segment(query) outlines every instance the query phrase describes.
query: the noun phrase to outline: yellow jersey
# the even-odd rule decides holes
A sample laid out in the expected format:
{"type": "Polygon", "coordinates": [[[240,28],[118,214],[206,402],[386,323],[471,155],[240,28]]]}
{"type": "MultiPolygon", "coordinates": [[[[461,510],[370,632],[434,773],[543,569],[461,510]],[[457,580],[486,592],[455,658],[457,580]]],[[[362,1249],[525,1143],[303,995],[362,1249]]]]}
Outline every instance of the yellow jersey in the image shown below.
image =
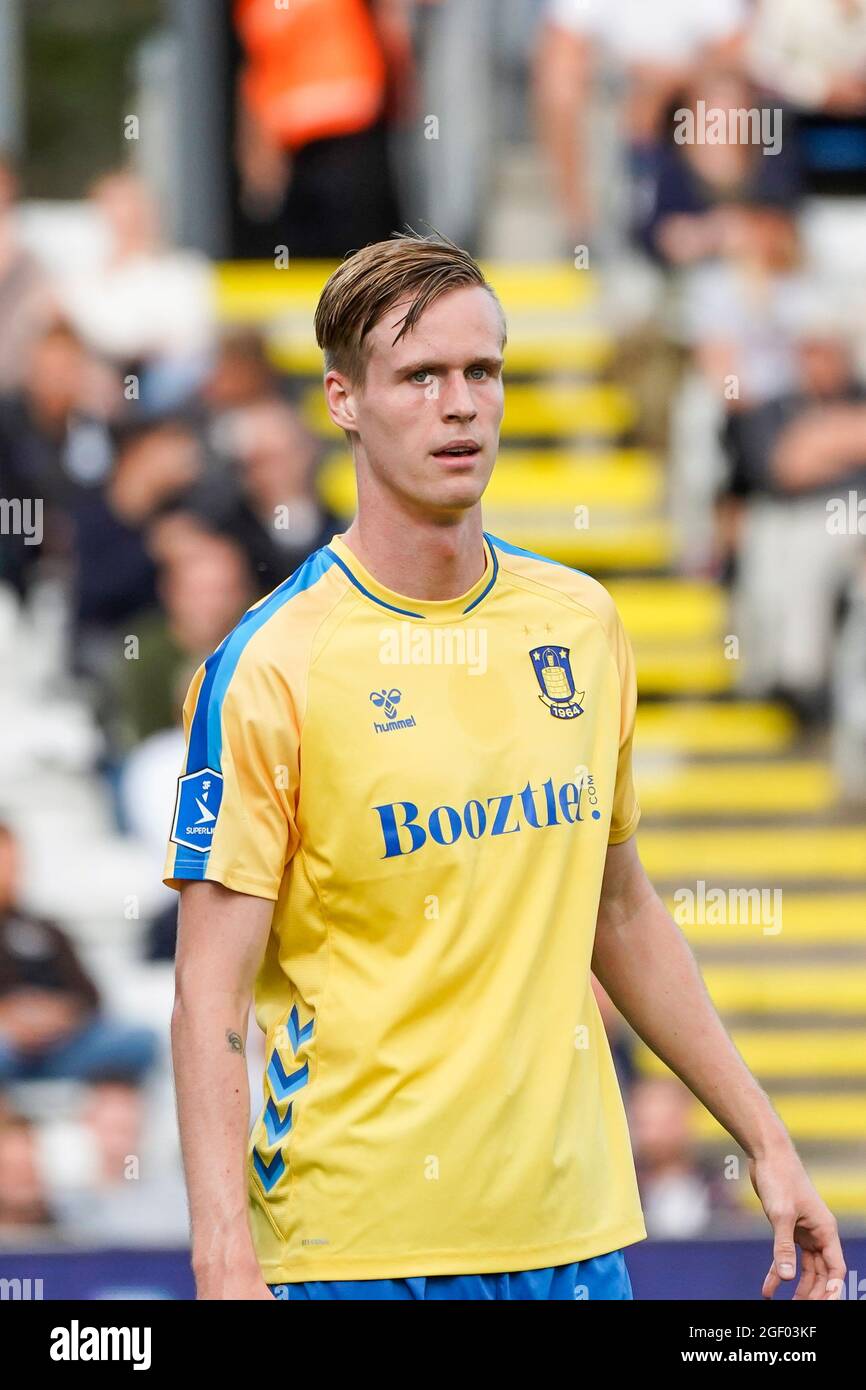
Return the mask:
{"type": "Polygon", "coordinates": [[[646,1237],[624,1108],[589,974],[607,845],[628,839],[640,819],[630,764],[637,688],[631,648],[610,594],[594,578],[484,533],[485,573],[466,594],[443,602],[408,598],[377,583],[338,534],[245,616],[194,676],[184,707],[186,743],[165,870],[165,883],[204,878],[275,902],[271,931],[255,988],[256,1016],[267,1037],[262,1108],[248,1141],[248,1187],[253,1241],[267,1283],[537,1269],[592,1257],[646,1237]]]}

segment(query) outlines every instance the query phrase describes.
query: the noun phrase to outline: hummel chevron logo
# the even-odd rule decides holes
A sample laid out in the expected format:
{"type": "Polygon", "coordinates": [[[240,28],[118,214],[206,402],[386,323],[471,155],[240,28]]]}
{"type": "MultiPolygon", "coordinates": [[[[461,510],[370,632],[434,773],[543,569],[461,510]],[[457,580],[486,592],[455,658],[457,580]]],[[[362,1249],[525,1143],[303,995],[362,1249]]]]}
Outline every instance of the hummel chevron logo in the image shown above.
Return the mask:
{"type": "MultiPolygon", "coordinates": [[[[281,1118],[278,1106],[304,1086],[309,1078],[309,1068],[306,1061],[295,1071],[287,1072],[275,1045],[267,1064],[266,1077],[274,1094],[268,1098],[262,1117],[269,1147],[273,1147],[286,1137],[292,1129],[292,1104],[288,1105],[285,1115],[281,1118]]],[[[278,1148],[268,1164],[256,1146],[251,1152],[254,1168],[266,1192],[270,1192],[286,1170],[286,1163],[282,1149],[278,1148]]],[[[297,1056],[299,1049],[313,1034],[314,1018],[301,1027],[297,1007],[293,1006],[284,1028],[293,1056],[297,1056]]]]}
{"type": "Polygon", "coordinates": [[[277,1151],[269,1164],[265,1164],[257,1149],[253,1149],[253,1161],[259,1177],[266,1191],[270,1191],[286,1169],[281,1150],[277,1151]]]}

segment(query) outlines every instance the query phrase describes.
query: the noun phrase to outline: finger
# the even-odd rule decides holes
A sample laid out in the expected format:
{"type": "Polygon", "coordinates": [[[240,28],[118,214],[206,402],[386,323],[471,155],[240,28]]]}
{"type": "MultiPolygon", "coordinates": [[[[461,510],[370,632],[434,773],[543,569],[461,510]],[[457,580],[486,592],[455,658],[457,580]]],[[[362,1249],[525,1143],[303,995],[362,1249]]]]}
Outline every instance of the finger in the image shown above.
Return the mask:
{"type": "Polygon", "coordinates": [[[774,1258],[773,1262],[778,1276],[783,1280],[790,1280],[796,1275],[796,1250],[794,1242],[794,1222],[792,1217],[778,1217],[774,1223],[774,1258]]]}
{"type": "Polygon", "coordinates": [[[842,1298],[844,1289],[844,1281],[847,1270],[838,1233],[838,1227],[834,1224],[828,1238],[823,1244],[821,1253],[827,1269],[827,1289],[824,1298],[834,1301],[842,1298]]]}
{"type": "Polygon", "coordinates": [[[774,1264],[771,1264],[770,1268],[762,1286],[762,1297],[766,1299],[772,1299],[779,1285],[780,1281],[776,1273],[774,1264]]]}
{"type": "Polygon", "coordinates": [[[805,1300],[809,1298],[815,1282],[816,1274],[815,1254],[808,1250],[803,1250],[801,1256],[801,1276],[792,1300],[805,1300]]]}
{"type": "Polygon", "coordinates": [[[826,1298],[827,1286],[827,1266],[820,1251],[816,1251],[813,1256],[815,1265],[816,1275],[813,1287],[809,1295],[810,1300],[818,1301],[826,1298]]]}

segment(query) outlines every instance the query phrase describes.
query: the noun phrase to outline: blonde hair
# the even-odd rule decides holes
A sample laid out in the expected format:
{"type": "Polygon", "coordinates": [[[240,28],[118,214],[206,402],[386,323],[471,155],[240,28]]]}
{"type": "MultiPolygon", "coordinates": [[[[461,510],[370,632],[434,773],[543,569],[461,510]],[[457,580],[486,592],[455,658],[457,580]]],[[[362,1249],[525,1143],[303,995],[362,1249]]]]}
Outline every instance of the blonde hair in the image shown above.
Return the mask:
{"type": "Polygon", "coordinates": [[[365,338],[389,307],[411,296],[412,302],[394,339],[395,343],[415,325],[426,308],[444,292],[459,287],[476,285],[486,290],[498,306],[502,320],[502,345],[506,340],[505,318],[500,301],[473,257],[442,234],[421,236],[411,231],[407,234],[394,232],[390,239],[370,244],[350,254],[331,275],[321,293],[315,315],[316,340],[324,355],[325,371],[338,370],[354,385],[363,385],[369,352],[365,338]]]}

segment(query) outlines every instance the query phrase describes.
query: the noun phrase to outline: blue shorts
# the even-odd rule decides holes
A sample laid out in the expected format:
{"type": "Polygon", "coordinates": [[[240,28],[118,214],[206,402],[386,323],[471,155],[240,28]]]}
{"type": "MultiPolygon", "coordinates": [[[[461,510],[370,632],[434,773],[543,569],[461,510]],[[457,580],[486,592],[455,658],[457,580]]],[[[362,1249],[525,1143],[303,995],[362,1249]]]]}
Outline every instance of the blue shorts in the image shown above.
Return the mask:
{"type": "Polygon", "coordinates": [[[349,1281],[315,1281],[268,1285],[275,1298],[287,1300],[471,1300],[631,1300],[633,1295],[622,1249],[584,1260],[558,1266],[520,1271],[513,1273],[457,1274],[349,1281]]]}

